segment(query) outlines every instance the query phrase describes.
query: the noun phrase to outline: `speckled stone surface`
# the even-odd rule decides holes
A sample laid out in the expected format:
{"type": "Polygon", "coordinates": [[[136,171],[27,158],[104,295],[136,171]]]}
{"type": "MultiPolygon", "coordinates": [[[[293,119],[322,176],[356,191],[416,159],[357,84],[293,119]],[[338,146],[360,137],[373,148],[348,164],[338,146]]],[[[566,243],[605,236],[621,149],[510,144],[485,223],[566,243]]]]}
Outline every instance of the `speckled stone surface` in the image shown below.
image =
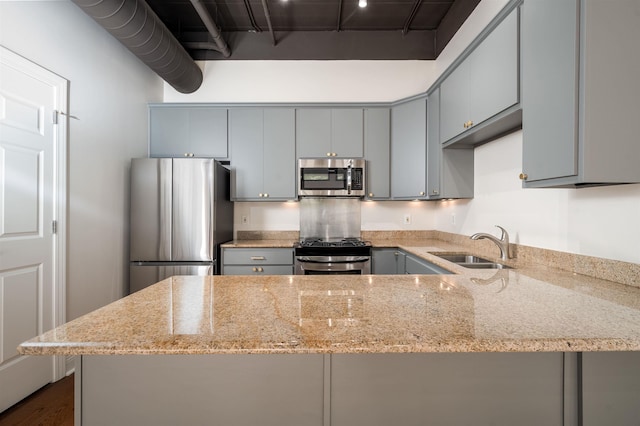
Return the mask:
{"type": "Polygon", "coordinates": [[[508,263],[517,269],[499,270],[471,270],[445,261],[431,253],[468,251],[468,246],[428,238],[427,234],[412,238],[370,238],[375,245],[402,248],[451,271],[452,275],[290,276],[223,276],[170,278],[48,332],[21,345],[19,351],[24,354],[150,354],[313,353],[471,352],[601,351],[640,350],[640,288],[578,274],[549,266],[514,260],[508,263]]]}

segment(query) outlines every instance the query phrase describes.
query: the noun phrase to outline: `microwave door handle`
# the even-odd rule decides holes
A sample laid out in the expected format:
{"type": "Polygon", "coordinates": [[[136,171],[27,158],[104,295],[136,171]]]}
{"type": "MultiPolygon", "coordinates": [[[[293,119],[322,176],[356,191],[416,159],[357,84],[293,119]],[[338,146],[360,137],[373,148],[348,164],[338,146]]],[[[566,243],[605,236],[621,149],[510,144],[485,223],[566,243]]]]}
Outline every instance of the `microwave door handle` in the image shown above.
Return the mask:
{"type": "Polygon", "coordinates": [[[350,163],[347,167],[347,194],[351,194],[352,182],[352,168],[350,163]]]}

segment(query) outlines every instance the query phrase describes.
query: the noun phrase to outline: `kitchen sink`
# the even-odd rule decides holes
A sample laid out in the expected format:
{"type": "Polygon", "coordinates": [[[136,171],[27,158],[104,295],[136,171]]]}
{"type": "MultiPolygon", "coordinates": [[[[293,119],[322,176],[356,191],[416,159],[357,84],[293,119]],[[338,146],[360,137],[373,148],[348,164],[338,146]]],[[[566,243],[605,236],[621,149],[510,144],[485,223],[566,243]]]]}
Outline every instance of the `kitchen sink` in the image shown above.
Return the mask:
{"type": "Polygon", "coordinates": [[[489,262],[487,263],[457,263],[457,264],[466,268],[477,269],[512,269],[512,267],[502,264],[493,262],[489,262]]]}
{"type": "Polygon", "coordinates": [[[488,260],[471,254],[463,253],[431,253],[431,254],[463,267],[473,269],[513,269],[506,265],[488,260]]]}
{"type": "Polygon", "coordinates": [[[491,263],[491,261],[483,258],[468,254],[441,254],[431,253],[443,259],[453,263],[477,264],[481,263],[483,264],[487,263],[491,263]]]}

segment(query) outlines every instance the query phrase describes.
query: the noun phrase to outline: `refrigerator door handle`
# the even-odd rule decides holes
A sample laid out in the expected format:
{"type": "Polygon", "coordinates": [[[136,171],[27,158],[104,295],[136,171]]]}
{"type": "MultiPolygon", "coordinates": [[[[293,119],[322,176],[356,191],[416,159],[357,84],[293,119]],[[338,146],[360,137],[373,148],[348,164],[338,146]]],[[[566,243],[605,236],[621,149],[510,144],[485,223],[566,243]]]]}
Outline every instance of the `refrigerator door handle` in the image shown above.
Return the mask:
{"type": "Polygon", "coordinates": [[[172,255],[172,209],[173,201],[172,196],[173,174],[172,159],[161,159],[158,170],[159,194],[160,201],[159,206],[159,227],[158,232],[159,238],[158,251],[158,259],[165,260],[173,260],[172,255]]]}

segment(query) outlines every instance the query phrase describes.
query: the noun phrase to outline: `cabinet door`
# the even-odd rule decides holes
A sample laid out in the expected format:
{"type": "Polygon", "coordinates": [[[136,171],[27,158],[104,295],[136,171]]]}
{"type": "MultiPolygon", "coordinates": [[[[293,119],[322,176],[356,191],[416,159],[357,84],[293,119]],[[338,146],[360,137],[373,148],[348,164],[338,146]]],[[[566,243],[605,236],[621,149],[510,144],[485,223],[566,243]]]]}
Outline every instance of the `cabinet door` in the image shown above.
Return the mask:
{"type": "Polygon", "coordinates": [[[151,107],[149,111],[150,129],[149,139],[150,141],[150,157],[182,157],[190,152],[190,147],[187,138],[189,132],[188,125],[189,121],[188,112],[186,108],[151,107]]]}
{"type": "Polygon", "coordinates": [[[424,198],[426,181],[426,99],[422,98],[395,106],[392,111],[391,171],[391,194],[393,199],[413,199],[424,198]]]}
{"type": "Polygon", "coordinates": [[[582,354],[582,417],[584,426],[611,424],[609,425],[637,425],[640,418],[640,354],[636,352],[595,352],[582,354]]]}
{"type": "Polygon", "coordinates": [[[364,111],[365,128],[364,131],[364,156],[367,161],[366,177],[367,181],[366,184],[367,198],[374,199],[388,199],[390,195],[390,108],[369,108],[364,111]]]}
{"type": "Polygon", "coordinates": [[[228,158],[227,133],[227,108],[222,108],[197,107],[188,109],[189,123],[189,137],[190,151],[195,157],[228,158]]]}
{"type": "Polygon", "coordinates": [[[439,137],[440,117],[440,89],[438,88],[430,94],[427,100],[427,190],[427,194],[430,199],[436,199],[440,198],[441,190],[441,168],[442,148],[439,137]]]}
{"type": "MultiPolygon", "coordinates": [[[[563,366],[561,353],[472,353],[450,354],[334,354],[331,358],[331,426],[358,425],[376,426],[381,425],[516,425],[563,425],[563,366]]],[[[428,296],[424,303],[430,303],[428,296]]]]}
{"type": "Polygon", "coordinates": [[[339,157],[363,157],[363,108],[341,108],[331,110],[331,153],[339,157]]]}
{"type": "Polygon", "coordinates": [[[523,134],[523,172],[528,176],[527,181],[534,181],[552,178],[577,175],[578,134],[577,129],[577,99],[578,51],[576,39],[578,30],[578,0],[537,0],[525,2],[522,7],[522,66],[523,134]]]}
{"type": "Polygon", "coordinates": [[[331,109],[306,108],[296,109],[296,149],[298,158],[305,157],[326,157],[331,151],[331,109]]]}
{"type": "Polygon", "coordinates": [[[411,255],[406,255],[405,264],[405,274],[451,274],[451,272],[431,263],[424,260],[419,259],[411,255]]]}
{"type": "Polygon", "coordinates": [[[256,108],[243,108],[241,109],[231,109],[229,118],[230,126],[229,136],[231,143],[231,168],[234,177],[232,187],[233,198],[238,200],[255,199],[260,199],[263,192],[263,110],[256,108]]]}
{"type": "Polygon", "coordinates": [[[150,157],[182,157],[187,156],[213,158],[228,158],[227,135],[227,109],[223,108],[195,107],[176,106],[178,107],[150,107],[150,157]]]}
{"type": "Polygon", "coordinates": [[[469,114],[469,62],[465,60],[440,84],[440,142],[444,143],[454,137],[466,130],[465,124],[470,120],[469,114]]]}
{"type": "Polygon", "coordinates": [[[263,154],[264,158],[263,169],[264,189],[265,199],[294,199],[296,195],[296,161],[295,138],[295,109],[267,108],[264,111],[264,145],[263,154]]]}
{"type": "Polygon", "coordinates": [[[518,46],[518,10],[515,9],[490,33],[465,61],[469,63],[469,118],[474,126],[515,104],[519,101],[518,46]]]}
{"type": "Polygon", "coordinates": [[[397,274],[398,256],[398,250],[393,248],[386,248],[382,249],[374,249],[372,252],[372,274],[384,274],[386,275],[397,274]]]}

